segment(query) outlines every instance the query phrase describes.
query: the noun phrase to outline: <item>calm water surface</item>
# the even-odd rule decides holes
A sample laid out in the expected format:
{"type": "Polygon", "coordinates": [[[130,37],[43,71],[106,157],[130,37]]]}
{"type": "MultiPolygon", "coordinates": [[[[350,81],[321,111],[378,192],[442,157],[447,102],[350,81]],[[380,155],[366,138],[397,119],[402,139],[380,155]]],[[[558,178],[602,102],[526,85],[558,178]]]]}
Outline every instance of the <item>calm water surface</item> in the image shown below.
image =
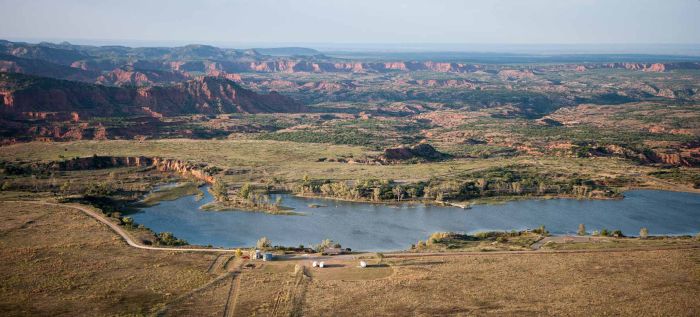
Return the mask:
{"type": "Polygon", "coordinates": [[[302,244],[309,246],[328,238],[352,249],[370,251],[404,250],[417,241],[426,239],[431,233],[439,231],[465,232],[470,233],[487,230],[520,230],[545,225],[552,234],[574,234],[579,223],[584,223],[589,231],[603,228],[620,229],[626,234],[637,235],[641,227],[648,227],[650,234],[666,234],[670,235],[697,234],[700,230],[700,194],[645,190],[628,191],[623,200],[607,200],[601,201],[565,199],[516,201],[500,205],[478,205],[468,210],[457,208],[407,204],[397,206],[301,198],[283,194],[283,205],[305,214],[301,216],[270,215],[264,213],[203,211],[198,207],[214,199],[205,189],[204,199],[197,201],[194,196],[188,196],[144,209],[133,215],[134,220],[158,232],[169,231],[193,244],[226,247],[253,246],[259,237],[266,236],[276,245],[294,246],[302,244]],[[309,208],[310,204],[328,205],[321,208],[309,208]]]}

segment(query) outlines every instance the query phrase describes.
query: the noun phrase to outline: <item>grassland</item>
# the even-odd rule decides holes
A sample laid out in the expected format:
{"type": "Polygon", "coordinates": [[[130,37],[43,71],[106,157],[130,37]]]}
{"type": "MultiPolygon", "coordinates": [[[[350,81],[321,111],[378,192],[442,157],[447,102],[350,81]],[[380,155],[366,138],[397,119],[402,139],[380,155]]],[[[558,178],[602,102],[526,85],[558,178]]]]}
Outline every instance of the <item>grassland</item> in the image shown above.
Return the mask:
{"type": "Polygon", "coordinates": [[[696,316],[700,310],[696,299],[700,294],[700,251],[689,240],[682,250],[663,249],[679,245],[662,239],[636,240],[635,247],[646,246],[648,251],[631,251],[568,253],[544,253],[535,251],[525,254],[480,253],[435,255],[405,254],[400,257],[387,256],[379,263],[372,254],[355,256],[325,257],[327,269],[310,268],[310,258],[297,257],[252,265],[209,253],[148,251],[129,247],[111,231],[91,218],[73,209],[51,206],[36,208],[35,204],[2,202],[0,206],[0,278],[0,311],[6,316],[69,314],[73,316],[111,315],[118,316],[150,315],[160,311],[166,316],[193,314],[201,316],[219,316],[226,310],[234,315],[263,315],[348,316],[368,313],[387,316],[422,315],[568,315],[572,316],[613,315],[631,316],[664,314],[696,316]],[[356,268],[361,257],[371,265],[365,269],[356,268]]]}
{"type": "Polygon", "coordinates": [[[664,181],[648,175],[657,168],[635,164],[627,160],[606,157],[584,158],[523,155],[515,157],[483,159],[459,159],[441,162],[418,164],[376,165],[333,162],[318,162],[318,158],[341,157],[351,157],[360,158],[378,153],[359,146],[250,140],[192,140],[178,139],[173,140],[135,141],[82,141],[58,143],[31,142],[4,147],[0,155],[0,160],[15,161],[53,161],[73,157],[83,157],[95,155],[120,156],[157,156],[206,163],[232,171],[231,175],[222,175],[224,179],[232,183],[255,182],[268,182],[275,178],[290,181],[299,181],[305,174],[312,178],[342,180],[355,180],[360,175],[365,178],[393,179],[403,181],[415,181],[436,178],[449,179],[457,175],[490,168],[518,164],[530,165],[537,170],[566,174],[573,173],[594,178],[627,178],[640,180],[640,185],[666,189],[674,187],[692,191],[692,185],[675,183],[671,186],[663,186],[664,181]]]}
{"type": "Polygon", "coordinates": [[[557,250],[584,250],[607,249],[651,248],[661,246],[665,247],[674,246],[680,247],[698,245],[698,239],[691,237],[654,237],[646,239],[632,238],[615,238],[593,237],[588,237],[592,242],[580,243],[574,243],[574,241],[566,241],[566,238],[560,239],[565,241],[553,243],[545,243],[542,249],[557,250]]]}
{"type": "Polygon", "coordinates": [[[343,316],[368,314],[391,316],[420,315],[504,315],[535,316],[546,315],[571,316],[610,315],[631,316],[665,314],[683,316],[698,315],[700,307],[696,299],[700,292],[700,252],[695,251],[659,251],[628,253],[572,254],[555,254],[524,256],[493,255],[457,257],[453,256],[406,259],[387,259],[396,272],[390,278],[355,282],[320,280],[312,280],[307,287],[304,314],[310,316],[336,315],[343,316]]]}
{"type": "Polygon", "coordinates": [[[85,316],[108,315],[148,315],[176,297],[204,284],[213,277],[207,273],[207,267],[214,256],[179,252],[170,253],[164,252],[155,253],[130,248],[110,230],[89,217],[72,209],[51,207],[38,208],[35,204],[0,202],[0,255],[3,259],[0,263],[0,310],[4,316],[57,315],[85,316]]]}

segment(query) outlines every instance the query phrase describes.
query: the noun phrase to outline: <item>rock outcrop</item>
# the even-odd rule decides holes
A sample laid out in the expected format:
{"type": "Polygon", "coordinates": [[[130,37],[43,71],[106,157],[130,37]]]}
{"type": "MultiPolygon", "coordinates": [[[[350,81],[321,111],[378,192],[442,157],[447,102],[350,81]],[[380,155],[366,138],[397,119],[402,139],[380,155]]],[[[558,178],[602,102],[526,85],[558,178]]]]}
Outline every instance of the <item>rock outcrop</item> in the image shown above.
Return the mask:
{"type": "Polygon", "coordinates": [[[506,70],[502,70],[497,74],[502,78],[508,80],[515,80],[530,79],[535,78],[535,77],[534,73],[530,70],[515,70],[510,69],[506,70]]]}
{"type": "Polygon", "coordinates": [[[122,167],[154,167],[160,171],[178,173],[184,177],[193,178],[212,184],[215,182],[215,177],[211,173],[207,171],[208,167],[206,164],[198,164],[186,161],[156,157],[143,157],[145,156],[129,157],[95,156],[90,157],[83,157],[62,161],[49,163],[43,167],[52,170],[67,171],[100,169],[122,167]]]}
{"type": "Polygon", "coordinates": [[[449,155],[437,151],[433,146],[423,143],[425,144],[420,144],[410,147],[401,147],[385,149],[383,154],[379,158],[379,160],[389,163],[396,162],[413,160],[426,161],[437,161],[449,158],[449,155]]]}
{"type": "Polygon", "coordinates": [[[166,116],[193,114],[248,113],[275,112],[303,112],[305,108],[292,99],[274,92],[267,94],[259,94],[241,87],[234,82],[224,78],[202,77],[173,85],[138,88],[127,87],[121,88],[44,78],[40,78],[16,74],[0,74],[0,94],[3,100],[2,113],[21,117],[25,113],[46,112],[75,113],[81,117],[104,116],[150,115],[157,113],[166,116]]]}
{"type": "Polygon", "coordinates": [[[143,70],[139,71],[124,67],[126,68],[117,68],[110,72],[100,76],[95,81],[95,83],[104,85],[125,86],[151,86],[157,84],[169,84],[181,82],[191,79],[191,76],[184,72],[178,71],[165,71],[143,70]]]}

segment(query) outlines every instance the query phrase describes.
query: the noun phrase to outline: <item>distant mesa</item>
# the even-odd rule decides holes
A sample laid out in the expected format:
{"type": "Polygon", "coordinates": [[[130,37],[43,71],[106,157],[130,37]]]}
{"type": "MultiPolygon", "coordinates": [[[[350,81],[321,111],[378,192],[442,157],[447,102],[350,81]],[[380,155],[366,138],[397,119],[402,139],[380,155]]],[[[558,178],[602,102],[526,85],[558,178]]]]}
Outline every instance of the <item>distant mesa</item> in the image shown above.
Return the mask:
{"type": "MultiPolygon", "coordinates": [[[[257,113],[292,112],[305,112],[305,107],[293,99],[274,92],[267,94],[259,94],[243,88],[231,80],[215,77],[201,77],[172,85],[136,88],[132,87],[113,87],[17,74],[0,73],[0,96],[2,100],[2,114],[21,116],[26,113],[48,112],[57,113],[75,113],[81,117],[124,116],[141,115],[174,116],[192,114],[257,113]]],[[[134,76],[124,71],[123,76],[134,76]]]]}
{"type": "Polygon", "coordinates": [[[280,47],[276,48],[254,48],[253,50],[261,54],[273,56],[309,56],[322,55],[321,52],[313,49],[301,47],[280,47]]]}

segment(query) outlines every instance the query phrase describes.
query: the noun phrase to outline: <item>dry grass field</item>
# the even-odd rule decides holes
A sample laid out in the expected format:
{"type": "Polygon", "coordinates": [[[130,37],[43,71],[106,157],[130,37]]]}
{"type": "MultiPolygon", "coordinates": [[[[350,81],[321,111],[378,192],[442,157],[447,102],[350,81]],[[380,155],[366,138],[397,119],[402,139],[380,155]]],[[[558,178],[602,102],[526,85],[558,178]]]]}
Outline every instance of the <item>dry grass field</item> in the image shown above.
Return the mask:
{"type": "MultiPolygon", "coordinates": [[[[161,311],[163,316],[220,316],[225,312],[230,316],[352,316],[516,315],[597,316],[603,315],[636,316],[698,316],[700,309],[700,249],[562,253],[497,254],[485,252],[467,255],[449,255],[386,257],[380,265],[372,254],[361,256],[371,265],[365,269],[357,268],[359,260],[349,256],[326,259],[326,269],[312,268],[309,259],[292,258],[284,261],[258,262],[251,268],[244,262],[213,254],[139,250],[130,247],[104,226],[74,209],[55,207],[40,207],[26,203],[2,202],[0,209],[0,311],[3,316],[39,316],[43,315],[102,316],[153,315],[161,311]],[[233,276],[225,273],[240,270],[233,276]]],[[[665,247],[661,240],[639,240],[630,246],[665,247]]]]}
{"type": "Polygon", "coordinates": [[[53,315],[82,316],[119,315],[147,315],[152,313],[170,300],[203,284],[212,279],[212,275],[207,273],[207,267],[215,255],[174,252],[150,252],[127,247],[126,243],[106,227],[95,220],[73,209],[37,206],[32,204],[0,202],[0,290],[0,316],[30,316],[53,315]]]}
{"type": "Polygon", "coordinates": [[[362,315],[385,316],[465,316],[469,315],[568,316],[698,316],[700,309],[700,250],[687,251],[670,251],[568,254],[459,256],[388,260],[396,272],[390,278],[377,280],[347,281],[312,279],[307,288],[304,316],[353,316],[362,315]]]}
{"type": "Polygon", "coordinates": [[[369,149],[357,146],[253,140],[201,140],[168,139],[164,140],[136,141],[113,140],[109,141],[80,141],[55,143],[34,142],[17,144],[4,147],[0,154],[0,160],[13,161],[58,161],[62,158],[85,157],[94,155],[109,156],[155,156],[186,160],[238,171],[232,175],[222,176],[229,183],[270,181],[273,177],[289,181],[299,181],[304,175],[320,179],[355,180],[360,175],[365,178],[373,177],[406,181],[426,180],[434,177],[449,179],[462,173],[517,164],[531,165],[537,170],[563,174],[577,173],[578,177],[601,178],[626,178],[638,180],[641,186],[667,190],[700,191],[687,184],[667,181],[648,176],[655,168],[648,166],[636,165],[627,160],[615,158],[587,158],[530,156],[524,155],[506,158],[474,159],[462,159],[420,164],[375,165],[332,162],[317,162],[321,158],[351,157],[358,158],[379,153],[369,149]]]}

